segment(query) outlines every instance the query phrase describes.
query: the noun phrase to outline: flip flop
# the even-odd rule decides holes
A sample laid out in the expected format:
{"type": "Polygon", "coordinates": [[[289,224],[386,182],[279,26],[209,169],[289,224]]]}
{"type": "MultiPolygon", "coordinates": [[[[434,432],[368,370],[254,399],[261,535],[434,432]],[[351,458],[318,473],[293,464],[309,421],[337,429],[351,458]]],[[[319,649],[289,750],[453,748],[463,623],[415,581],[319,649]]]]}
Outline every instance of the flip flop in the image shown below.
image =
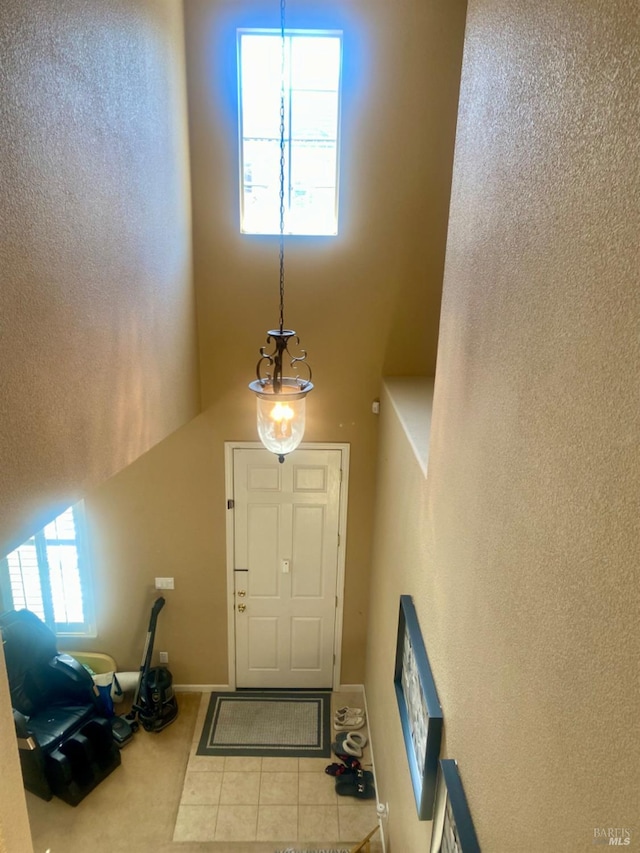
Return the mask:
{"type": "Polygon", "coordinates": [[[374,799],[376,795],[372,772],[359,770],[354,774],[352,774],[347,778],[336,779],[335,788],[337,794],[341,796],[352,796],[361,799],[374,799]]]}
{"type": "Polygon", "coordinates": [[[349,755],[345,753],[336,752],[335,754],[338,759],[346,765],[349,769],[354,770],[359,770],[361,766],[360,761],[355,757],[349,755]]]}
{"type": "Polygon", "coordinates": [[[332,763],[325,768],[325,773],[332,776],[336,777],[344,775],[350,773],[354,773],[358,768],[352,766],[348,766],[342,763],[332,763]]]}

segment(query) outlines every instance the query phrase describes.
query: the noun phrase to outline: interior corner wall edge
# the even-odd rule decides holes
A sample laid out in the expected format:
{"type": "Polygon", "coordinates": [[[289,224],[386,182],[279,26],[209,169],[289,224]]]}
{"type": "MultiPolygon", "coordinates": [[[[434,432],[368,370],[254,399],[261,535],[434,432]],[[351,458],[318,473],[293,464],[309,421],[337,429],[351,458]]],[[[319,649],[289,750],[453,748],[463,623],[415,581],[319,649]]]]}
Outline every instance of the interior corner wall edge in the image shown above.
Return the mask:
{"type": "Polygon", "coordinates": [[[71,503],[121,469],[199,412],[199,400],[190,226],[190,208],[182,6],[167,0],[111,0],[107,3],[70,2],[34,4],[6,0],[0,37],[3,59],[0,104],[3,170],[0,177],[2,208],[0,319],[0,471],[0,552],[4,554],[71,503]]]}
{"type": "Polygon", "coordinates": [[[25,796],[16,742],[12,708],[3,649],[0,643],[0,755],[2,759],[2,773],[0,773],[0,853],[33,853],[25,796]]]}

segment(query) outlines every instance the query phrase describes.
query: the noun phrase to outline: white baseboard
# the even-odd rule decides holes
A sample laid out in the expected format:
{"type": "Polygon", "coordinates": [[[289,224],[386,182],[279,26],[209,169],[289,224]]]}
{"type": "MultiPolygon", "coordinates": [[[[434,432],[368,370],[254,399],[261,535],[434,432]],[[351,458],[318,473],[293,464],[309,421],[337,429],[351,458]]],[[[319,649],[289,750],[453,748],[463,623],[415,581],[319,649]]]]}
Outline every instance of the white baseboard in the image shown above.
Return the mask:
{"type": "MultiPolygon", "coordinates": [[[[229,684],[173,684],[175,692],[233,692],[229,684]]],[[[335,692],[360,693],[364,693],[364,684],[341,684],[335,692]]]]}
{"type": "Polygon", "coordinates": [[[229,692],[231,687],[227,684],[174,684],[173,687],[176,692],[200,692],[204,693],[219,692],[229,692]]]}
{"type": "MultiPolygon", "coordinates": [[[[386,825],[388,817],[386,804],[381,804],[378,791],[378,786],[376,783],[376,802],[377,808],[380,839],[382,843],[382,847],[383,853],[386,853],[388,840],[386,832],[386,825]]],[[[366,692],[363,685],[362,690],[364,698],[364,704],[366,716],[369,723],[368,727],[369,737],[369,744],[372,766],[374,777],[377,781],[377,776],[375,767],[374,748],[367,702],[366,692]]]]}

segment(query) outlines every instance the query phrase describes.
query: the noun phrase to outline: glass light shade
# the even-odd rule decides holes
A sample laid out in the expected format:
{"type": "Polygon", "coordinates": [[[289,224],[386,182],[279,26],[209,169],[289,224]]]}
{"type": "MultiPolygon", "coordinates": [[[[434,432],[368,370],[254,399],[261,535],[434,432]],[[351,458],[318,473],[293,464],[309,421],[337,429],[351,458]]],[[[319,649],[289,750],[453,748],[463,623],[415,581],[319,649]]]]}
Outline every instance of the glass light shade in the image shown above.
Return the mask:
{"type": "Polygon", "coordinates": [[[304,435],[305,425],[306,395],[314,386],[309,382],[302,387],[296,379],[283,378],[280,391],[276,394],[272,383],[252,382],[249,387],[257,394],[257,425],[259,437],[266,449],[280,456],[284,456],[297,448],[304,435]]]}

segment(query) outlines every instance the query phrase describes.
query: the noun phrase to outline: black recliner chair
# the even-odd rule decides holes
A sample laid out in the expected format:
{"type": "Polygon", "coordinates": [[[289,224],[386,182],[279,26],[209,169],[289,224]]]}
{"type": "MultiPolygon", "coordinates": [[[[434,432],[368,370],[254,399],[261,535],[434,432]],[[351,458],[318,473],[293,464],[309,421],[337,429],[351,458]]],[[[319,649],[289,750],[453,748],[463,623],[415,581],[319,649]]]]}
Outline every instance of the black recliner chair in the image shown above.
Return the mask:
{"type": "Polygon", "coordinates": [[[113,739],[111,725],[103,713],[97,689],[89,672],[70,656],[58,653],[55,635],[35,614],[27,610],[5,612],[0,617],[0,631],[3,643],[24,784],[25,788],[45,800],[50,800],[54,794],[74,807],[98,784],[121,763],[120,752],[113,739]]]}

